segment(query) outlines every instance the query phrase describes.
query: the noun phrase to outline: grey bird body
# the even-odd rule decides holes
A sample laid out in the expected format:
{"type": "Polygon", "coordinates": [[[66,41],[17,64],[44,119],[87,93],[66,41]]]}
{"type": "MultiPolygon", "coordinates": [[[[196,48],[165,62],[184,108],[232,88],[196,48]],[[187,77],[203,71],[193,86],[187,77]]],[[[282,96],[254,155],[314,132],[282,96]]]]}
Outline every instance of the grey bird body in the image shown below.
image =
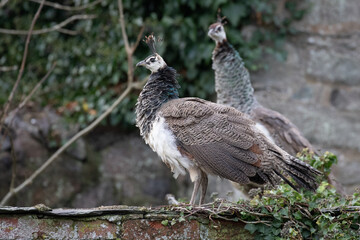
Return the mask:
{"type": "Polygon", "coordinates": [[[303,162],[293,157],[274,144],[256,128],[256,124],[244,114],[234,108],[210,102],[197,98],[178,98],[177,90],[179,86],[176,80],[176,71],[172,68],[167,66],[161,57],[156,53],[157,60],[162,68],[154,69],[151,56],[137,65],[144,66],[152,71],[149,80],[140,94],[136,107],[136,122],[145,141],[161,158],[171,169],[176,177],[180,174],[189,173],[194,185],[194,190],[190,202],[194,204],[198,190],[201,189],[200,204],[203,203],[207,186],[207,174],[213,174],[241,184],[255,183],[260,184],[269,183],[276,184],[282,179],[296,189],[300,187],[314,190],[318,186],[315,179],[319,172],[303,162]],[[295,182],[290,181],[291,177],[295,182]]]}
{"type": "MultiPolygon", "coordinates": [[[[227,40],[224,32],[225,38],[219,39],[214,39],[216,42],[216,46],[213,52],[212,57],[213,62],[212,67],[215,74],[215,84],[217,95],[217,102],[223,104],[234,107],[242,112],[250,115],[251,119],[264,128],[265,132],[274,142],[277,145],[292,155],[295,155],[306,147],[310,150],[314,150],[309,141],[304,137],[296,126],[288,119],[280,113],[264,107],[256,100],[248,71],[245,67],[242,59],[239,54],[227,40]]],[[[219,23],[215,23],[209,27],[209,36],[212,37],[210,33],[217,34],[214,29],[218,28],[219,31],[224,31],[223,26],[219,23]]]]}

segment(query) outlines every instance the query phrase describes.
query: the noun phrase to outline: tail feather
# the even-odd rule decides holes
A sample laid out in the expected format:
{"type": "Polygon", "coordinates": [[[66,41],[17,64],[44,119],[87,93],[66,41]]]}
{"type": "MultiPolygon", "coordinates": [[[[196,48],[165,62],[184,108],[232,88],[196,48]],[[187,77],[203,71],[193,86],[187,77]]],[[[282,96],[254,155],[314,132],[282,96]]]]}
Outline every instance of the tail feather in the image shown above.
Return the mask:
{"type": "Polygon", "coordinates": [[[291,186],[294,190],[299,191],[297,187],[290,182],[289,179],[288,179],[280,173],[274,169],[273,171],[275,172],[277,176],[281,177],[287,184],[291,186]]]}
{"type": "Polygon", "coordinates": [[[313,191],[317,190],[318,184],[316,178],[322,173],[320,172],[304,162],[292,156],[287,154],[284,159],[279,156],[278,159],[282,161],[277,164],[278,169],[273,171],[294,189],[298,191],[299,188],[304,188],[313,191]],[[288,177],[292,178],[296,184],[291,183],[288,177]]]}

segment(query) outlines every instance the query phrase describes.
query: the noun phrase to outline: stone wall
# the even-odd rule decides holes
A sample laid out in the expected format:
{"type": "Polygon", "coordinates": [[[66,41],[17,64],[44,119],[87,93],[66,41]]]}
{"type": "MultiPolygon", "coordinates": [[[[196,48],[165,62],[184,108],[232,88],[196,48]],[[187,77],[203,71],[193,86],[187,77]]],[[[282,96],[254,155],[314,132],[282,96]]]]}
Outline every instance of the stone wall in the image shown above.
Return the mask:
{"type": "Polygon", "coordinates": [[[269,56],[263,60],[270,68],[265,71],[254,73],[251,76],[254,83],[257,97],[265,105],[284,114],[299,127],[308,139],[322,151],[332,151],[338,155],[339,163],[334,169],[335,176],[343,183],[347,191],[351,192],[360,185],[360,0],[317,0],[311,2],[312,6],[311,10],[301,22],[297,22],[295,26],[299,33],[287,41],[285,47],[288,53],[287,61],[283,63],[275,61],[269,56]]]}
{"type": "MultiPolygon", "coordinates": [[[[300,22],[295,25],[300,33],[286,41],[285,47],[288,53],[288,57],[285,63],[278,62],[270,56],[265,57],[263,61],[269,65],[268,70],[251,74],[259,101],[269,107],[282,113],[294,122],[311,142],[323,151],[332,151],[338,155],[339,163],[334,169],[335,175],[344,185],[348,192],[352,192],[360,183],[360,0],[314,0],[311,12],[300,22]]],[[[31,206],[42,202],[52,207],[94,207],[102,205],[124,204],[139,205],[154,205],[165,204],[165,193],[172,193],[177,197],[189,201],[192,188],[188,176],[182,177],[175,181],[172,177],[170,171],[136,133],[127,134],[116,129],[100,127],[94,131],[85,139],[80,140],[64,154],[27,188],[12,199],[9,205],[20,206],[31,206]]],[[[42,164],[61,144],[79,130],[76,126],[70,126],[50,109],[39,109],[31,106],[23,110],[14,122],[14,145],[17,158],[17,185],[42,164]]],[[[4,196],[10,184],[12,163],[9,139],[5,139],[0,150],[0,197],[4,196]]],[[[212,192],[218,192],[217,197],[227,197],[236,201],[240,196],[225,179],[210,178],[208,201],[212,192]]]]}
{"type": "Polygon", "coordinates": [[[240,240],[253,239],[250,233],[244,229],[245,224],[237,220],[225,220],[214,217],[210,221],[208,217],[190,216],[185,220],[179,222],[180,213],[173,211],[140,207],[116,206],[103,207],[91,209],[48,209],[43,206],[35,206],[26,208],[4,207],[0,209],[0,239],[112,239],[137,239],[148,240],[153,239],[176,240],[188,239],[197,240],[201,239],[226,240],[240,240]],[[163,223],[167,220],[168,224],[163,223]],[[172,225],[173,218],[175,221],[172,225]]]}

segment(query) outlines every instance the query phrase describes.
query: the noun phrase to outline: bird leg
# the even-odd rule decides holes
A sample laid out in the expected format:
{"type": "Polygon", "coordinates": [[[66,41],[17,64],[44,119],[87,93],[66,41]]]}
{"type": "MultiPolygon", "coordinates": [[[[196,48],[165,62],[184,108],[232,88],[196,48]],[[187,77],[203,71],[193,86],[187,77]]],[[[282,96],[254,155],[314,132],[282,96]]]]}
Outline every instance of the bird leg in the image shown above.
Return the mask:
{"type": "Polygon", "coordinates": [[[200,205],[204,203],[206,193],[208,184],[208,179],[207,174],[202,171],[201,172],[201,193],[200,197],[199,204],[200,205]]]}
{"type": "Polygon", "coordinates": [[[191,205],[195,205],[195,201],[197,194],[198,191],[200,186],[201,181],[201,177],[200,176],[196,178],[194,182],[194,187],[191,198],[190,203],[191,205]]]}

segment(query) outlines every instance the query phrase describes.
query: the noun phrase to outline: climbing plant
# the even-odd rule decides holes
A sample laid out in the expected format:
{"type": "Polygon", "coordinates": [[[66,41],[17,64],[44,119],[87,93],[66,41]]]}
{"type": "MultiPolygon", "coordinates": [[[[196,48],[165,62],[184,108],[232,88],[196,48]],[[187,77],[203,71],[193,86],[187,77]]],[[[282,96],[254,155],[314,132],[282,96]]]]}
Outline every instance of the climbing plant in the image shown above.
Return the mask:
{"type": "MultiPolygon", "coordinates": [[[[120,28],[117,4],[117,0],[76,0],[52,1],[62,6],[70,6],[74,8],[59,8],[46,4],[35,26],[35,30],[50,28],[76,15],[80,16],[87,15],[92,17],[72,21],[58,31],[51,31],[33,36],[30,45],[28,59],[23,78],[16,96],[18,101],[27,94],[52,65],[56,61],[56,68],[35,99],[38,104],[53,106],[61,114],[72,120],[84,125],[96,118],[125,87],[127,68],[126,54],[120,28]],[[89,7],[82,8],[85,4],[89,7]],[[94,2],[98,4],[88,4],[94,2]]],[[[159,50],[169,65],[174,67],[180,72],[181,96],[197,96],[208,99],[214,97],[214,88],[213,73],[211,69],[211,53],[215,45],[207,36],[207,27],[216,20],[217,10],[221,9],[228,22],[227,27],[228,37],[245,60],[247,67],[254,71],[266,67],[260,60],[264,54],[270,54],[280,61],[287,57],[282,47],[285,38],[294,32],[292,23],[302,18],[308,9],[308,5],[294,0],[277,1],[255,0],[234,1],[216,0],[185,1],[125,0],[124,7],[126,26],[131,41],[135,41],[141,26],[145,25],[145,35],[152,32],[164,39],[159,50]]],[[[0,9],[0,29],[26,30],[39,4],[37,0],[12,0],[0,9]]],[[[16,70],[21,61],[26,35],[0,33],[0,66],[13,66],[16,70]]],[[[106,124],[130,126],[134,123],[133,109],[138,93],[133,91],[109,117],[106,124]]],[[[15,80],[17,71],[0,72],[0,107],[5,102],[15,80]]],[[[140,60],[149,54],[147,47],[141,44],[136,53],[136,60],[140,60]]],[[[143,70],[136,70],[136,77],[142,79],[149,73],[143,70]]]]}
{"type": "Polygon", "coordinates": [[[327,177],[330,172],[332,164],[337,162],[336,156],[330,153],[325,153],[322,157],[315,156],[305,151],[298,156],[325,174],[319,179],[320,185],[315,193],[308,191],[302,191],[298,192],[292,189],[289,185],[283,184],[275,188],[271,187],[265,190],[252,190],[252,198],[250,201],[242,200],[235,204],[219,199],[212,203],[206,204],[199,207],[185,206],[173,206],[169,208],[181,212],[179,219],[171,219],[163,221],[163,225],[174,224],[184,221],[190,218],[194,215],[201,215],[212,218],[226,219],[232,221],[238,221],[246,223],[245,229],[255,236],[255,239],[279,239],[358,239],[360,232],[360,195],[359,188],[354,194],[347,196],[342,196],[337,193],[334,187],[328,183],[327,177]]]}

